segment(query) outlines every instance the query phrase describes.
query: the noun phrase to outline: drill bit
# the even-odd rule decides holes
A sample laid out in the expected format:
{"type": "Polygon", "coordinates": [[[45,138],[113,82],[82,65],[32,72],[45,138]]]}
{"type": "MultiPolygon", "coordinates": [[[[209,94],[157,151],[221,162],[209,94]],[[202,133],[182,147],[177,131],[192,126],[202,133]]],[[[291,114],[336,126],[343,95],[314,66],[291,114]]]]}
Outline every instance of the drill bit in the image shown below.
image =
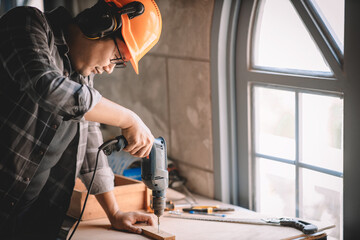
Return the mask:
{"type": "Polygon", "coordinates": [[[158,215],[158,234],[160,232],[159,229],[160,223],[160,219],[158,215]]]}

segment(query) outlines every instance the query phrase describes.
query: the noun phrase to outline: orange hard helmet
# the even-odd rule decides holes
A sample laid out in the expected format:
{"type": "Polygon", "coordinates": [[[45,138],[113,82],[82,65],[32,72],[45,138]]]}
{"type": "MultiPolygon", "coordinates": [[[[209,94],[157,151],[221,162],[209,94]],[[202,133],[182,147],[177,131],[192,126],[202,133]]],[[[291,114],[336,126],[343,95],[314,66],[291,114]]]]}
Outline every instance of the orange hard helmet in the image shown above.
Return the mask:
{"type": "MultiPolygon", "coordinates": [[[[122,24],[121,31],[122,36],[127,47],[130,53],[131,57],[130,61],[136,73],[139,74],[138,65],[139,60],[157,43],[160,37],[161,32],[162,28],[162,20],[160,12],[154,0],[137,0],[137,2],[141,2],[144,6],[144,11],[141,15],[134,17],[136,18],[129,19],[129,16],[126,14],[121,15],[122,24]]],[[[108,3],[113,3],[120,8],[134,1],[135,0],[104,0],[108,3]]]]}

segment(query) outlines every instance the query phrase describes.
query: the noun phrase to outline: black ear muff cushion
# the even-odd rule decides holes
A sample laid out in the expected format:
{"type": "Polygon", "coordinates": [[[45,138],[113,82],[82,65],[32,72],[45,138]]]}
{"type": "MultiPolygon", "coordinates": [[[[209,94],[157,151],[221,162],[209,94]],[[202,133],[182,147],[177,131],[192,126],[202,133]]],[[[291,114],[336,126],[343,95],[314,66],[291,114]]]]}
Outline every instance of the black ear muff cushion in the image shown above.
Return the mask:
{"type": "Polygon", "coordinates": [[[101,38],[111,34],[115,30],[121,28],[121,19],[118,23],[119,20],[111,10],[110,6],[102,0],[101,0],[91,8],[86,9],[77,15],[75,19],[75,22],[79,27],[85,36],[89,38],[94,39],[101,38]]]}

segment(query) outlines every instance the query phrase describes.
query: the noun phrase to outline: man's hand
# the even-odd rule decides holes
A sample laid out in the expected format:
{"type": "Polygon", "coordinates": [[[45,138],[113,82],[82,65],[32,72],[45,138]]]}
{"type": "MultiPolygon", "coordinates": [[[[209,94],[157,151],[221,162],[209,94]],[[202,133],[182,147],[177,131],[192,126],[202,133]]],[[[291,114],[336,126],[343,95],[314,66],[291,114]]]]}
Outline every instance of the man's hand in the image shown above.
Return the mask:
{"type": "Polygon", "coordinates": [[[128,152],[133,155],[141,158],[145,157],[149,155],[154,141],[154,137],[149,129],[140,118],[137,114],[132,111],[117,104],[103,97],[94,107],[84,115],[87,121],[92,121],[114,126],[118,127],[122,129],[122,133],[126,139],[128,143],[127,147],[124,148],[124,151],[128,152]]]}
{"type": "Polygon", "coordinates": [[[106,213],[110,221],[113,228],[120,230],[141,234],[142,229],[133,225],[136,223],[144,222],[150,225],[154,226],[155,224],[154,215],[149,215],[136,212],[121,212],[116,201],[113,191],[109,191],[101,194],[95,195],[96,198],[106,213]]]}
{"type": "Polygon", "coordinates": [[[136,212],[125,212],[117,211],[115,215],[114,215],[110,218],[109,219],[111,223],[112,227],[118,230],[127,231],[135,233],[140,234],[142,233],[142,229],[138,227],[134,226],[135,223],[144,222],[148,224],[149,225],[155,226],[155,222],[152,216],[149,215],[136,212]]]}
{"type": "Polygon", "coordinates": [[[131,125],[127,128],[122,128],[122,133],[126,139],[128,143],[128,145],[122,150],[128,152],[133,156],[142,158],[147,156],[149,155],[154,141],[154,137],[149,129],[138,116],[134,113],[132,115],[133,120],[131,125]]]}

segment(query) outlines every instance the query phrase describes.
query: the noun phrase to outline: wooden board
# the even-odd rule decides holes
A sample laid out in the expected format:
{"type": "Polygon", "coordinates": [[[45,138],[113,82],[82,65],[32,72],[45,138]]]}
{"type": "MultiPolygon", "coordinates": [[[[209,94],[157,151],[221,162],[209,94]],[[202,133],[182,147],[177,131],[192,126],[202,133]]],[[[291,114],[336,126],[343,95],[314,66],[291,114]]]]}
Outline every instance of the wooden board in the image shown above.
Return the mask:
{"type": "Polygon", "coordinates": [[[175,240],[175,235],[165,232],[161,230],[158,233],[158,229],[154,227],[150,226],[141,226],[142,230],[143,230],[142,234],[149,237],[153,239],[160,240],[175,240]]]}

